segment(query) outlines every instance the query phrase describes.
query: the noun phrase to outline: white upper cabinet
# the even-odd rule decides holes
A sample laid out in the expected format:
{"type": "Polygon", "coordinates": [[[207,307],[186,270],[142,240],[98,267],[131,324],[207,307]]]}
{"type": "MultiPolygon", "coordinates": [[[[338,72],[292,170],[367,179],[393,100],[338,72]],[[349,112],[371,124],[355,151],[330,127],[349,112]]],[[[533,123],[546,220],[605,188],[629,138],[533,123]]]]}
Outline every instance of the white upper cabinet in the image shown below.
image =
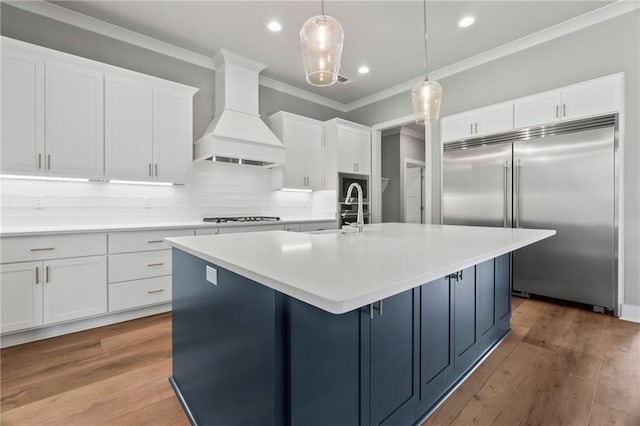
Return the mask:
{"type": "Polygon", "coordinates": [[[515,127],[519,128],[528,126],[589,117],[618,111],[622,108],[623,74],[616,74],[571,85],[566,87],[521,98],[515,100],[515,127]]]}
{"type": "Polygon", "coordinates": [[[42,171],[44,151],[44,60],[39,56],[9,48],[3,46],[1,60],[1,86],[2,90],[1,103],[1,127],[2,153],[0,167],[3,172],[21,172],[36,173],[42,171]]]}
{"type": "Polygon", "coordinates": [[[45,98],[46,124],[45,129],[46,151],[46,171],[51,174],[98,178],[103,176],[103,157],[104,149],[103,140],[104,126],[103,73],[74,64],[56,61],[47,61],[45,66],[46,70],[45,98]]]}
{"type": "Polygon", "coordinates": [[[152,172],[153,116],[153,90],[151,86],[140,82],[107,75],[105,79],[105,176],[127,179],[141,180],[151,178],[152,172]]]}
{"type": "Polygon", "coordinates": [[[2,138],[1,142],[2,156],[0,164],[2,172],[18,174],[47,174],[53,176],[68,176],[95,179],[161,180],[167,182],[178,182],[184,178],[192,157],[192,98],[197,89],[191,87],[7,38],[2,36],[2,138]]]}
{"type": "Polygon", "coordinates": [[[192,158],[192,94],[178,93],[154,87],[153,96],[153,178],[165,182],[182,182],[185,176],[192,158]]]}
{"type": "Polygon", "coordinates": [[[505,131],[513,129],[514,118],[513,117],[513,101],[508,101],[473,110],[441,118],[441,130],[443,142],[482,136],[505,131]]]}
{"type": "Polygon", "coordinates": [[[338,172],[357,173],[366,175],[370,174],[371,142],[371,133],[369,129],[359,126],[339,125],[337,130],[338,138],[338,172]]]}
{"type": "Polygon", "coordinates": [[[323,123],[319,121],[305,117],[281,111],[270,116],[269,120],[273,132],[279,138],[286,148],[286,165],[273,169],[273,186],[277,189],[287,188],[319,190],[324,188],[324,176],[323,172],[324,160],[323,133],[323,123]]]}

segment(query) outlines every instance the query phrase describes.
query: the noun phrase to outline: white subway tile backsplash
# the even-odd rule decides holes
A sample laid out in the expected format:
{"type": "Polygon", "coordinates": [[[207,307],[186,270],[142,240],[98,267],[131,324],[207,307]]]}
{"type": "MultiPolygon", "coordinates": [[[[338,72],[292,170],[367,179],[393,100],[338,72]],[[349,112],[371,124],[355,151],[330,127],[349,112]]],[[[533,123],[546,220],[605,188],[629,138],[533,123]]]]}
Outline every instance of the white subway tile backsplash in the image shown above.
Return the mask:
{"type": "Polygon", "coordinates": [[[271,187],[271,170],[260,168],[208,162],[194,162],[185,184],[177,186],[155,186],[116,184],[93,182],[62,182],[7,179],[0,179],[0,226],[5,229],[15,227],[95,224],[156,223],[198,221],[207,216],[244,215],[270,215],[293,218],[335,217],[335,191],[320,191],[308,193],[273,191],[271,187]],[[43,208],[39,209],[34,208],[34,197],[41,198],[43,208]],[[151,208],[145,208],[145,199],[151,199],[151,208]]]}

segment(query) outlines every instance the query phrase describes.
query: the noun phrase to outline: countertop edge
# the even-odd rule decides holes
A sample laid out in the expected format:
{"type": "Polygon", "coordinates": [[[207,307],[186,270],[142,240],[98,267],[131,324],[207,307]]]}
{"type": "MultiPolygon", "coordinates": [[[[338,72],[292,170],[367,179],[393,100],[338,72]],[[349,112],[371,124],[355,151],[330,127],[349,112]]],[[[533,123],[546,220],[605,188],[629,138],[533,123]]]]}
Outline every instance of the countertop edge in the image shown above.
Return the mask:
{"type": "Polygon", "coordinates": [[[165,239],[174,247],[199,258],[247,278],[272,289],[334,314],[342,314],[417,287],[452,273],[483,262],[510,252],[550,237],[556,234],[556,230],[538,230],[544,234],[523,240],[486,253],[476,257],[454,262],[446,267],[431,271],[403,282],[393,284],[387,288],[344,300],[334,300],[325,298],[256,272],[247,270],[237,265],[224,260],[193,249],[177,242],[172,238],[165,239]]]}
{"type": "Polygon", "coordinates": [[[166,224],[151,224],[147,225],[143,224],[131,225],[124,224],[102,225],[92,225],[85,227],[77,227],[69,226],[33,228],[33,230],[25,230],[21,227],[15,231],[7,230],[0,230],[0,238],[18,237],[42,235],[71,234],[105,233],[112,232],[141,231],[147,231],[167,229],[193,229],[223,227],[247,227],[263,225],[292,224],[332,222],[336,222],[336,218],[316,218],[312,219],[291,219],[268,222],[231,222],[218,224],[214,223],[201,222],[166,224]]]}

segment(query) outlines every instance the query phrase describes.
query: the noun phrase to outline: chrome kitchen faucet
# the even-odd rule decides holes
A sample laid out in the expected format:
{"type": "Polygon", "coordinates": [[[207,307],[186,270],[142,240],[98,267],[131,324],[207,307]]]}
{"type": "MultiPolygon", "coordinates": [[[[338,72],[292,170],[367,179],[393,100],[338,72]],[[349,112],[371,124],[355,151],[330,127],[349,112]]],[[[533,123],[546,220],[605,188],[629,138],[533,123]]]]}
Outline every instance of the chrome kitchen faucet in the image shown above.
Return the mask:
{"type": "Polygon", "coordinates": [[[355,225],[355,227],[353,223],[349,226],[353,226],[357,229],[357,233],[361,233],[364,232],[363,207],[363,192],[362,187],[357,183],[355,182],[350,184],[348,188],[345,200],[346,203],[350,203],[352,198],[352,192],[355,187],[357,189],[358,199],[358,204],[357,219],[355,225]]]}

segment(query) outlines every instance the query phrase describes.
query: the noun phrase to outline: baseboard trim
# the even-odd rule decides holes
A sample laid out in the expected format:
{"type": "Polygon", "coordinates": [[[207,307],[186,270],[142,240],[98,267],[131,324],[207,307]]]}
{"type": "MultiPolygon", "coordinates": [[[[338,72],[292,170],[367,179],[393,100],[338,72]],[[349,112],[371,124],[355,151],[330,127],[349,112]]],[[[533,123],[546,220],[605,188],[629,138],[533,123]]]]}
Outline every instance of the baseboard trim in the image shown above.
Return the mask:
{"type": "Polygon", "coordinates": [[[640,323],[640,306],[626,304],[622,304],[621,306],[620,319],[633,322],[640,323]]]}
{"type": "Polygon", "coordinates": [[[31,329],[0,336],[0,348],[4,348],[21,344],[77,332],[139,318],[171,311],[171,303],[162,303],[164,304],[155,305],[138,309],[114,313],[109,313],[94,317],[31,329]]]}

